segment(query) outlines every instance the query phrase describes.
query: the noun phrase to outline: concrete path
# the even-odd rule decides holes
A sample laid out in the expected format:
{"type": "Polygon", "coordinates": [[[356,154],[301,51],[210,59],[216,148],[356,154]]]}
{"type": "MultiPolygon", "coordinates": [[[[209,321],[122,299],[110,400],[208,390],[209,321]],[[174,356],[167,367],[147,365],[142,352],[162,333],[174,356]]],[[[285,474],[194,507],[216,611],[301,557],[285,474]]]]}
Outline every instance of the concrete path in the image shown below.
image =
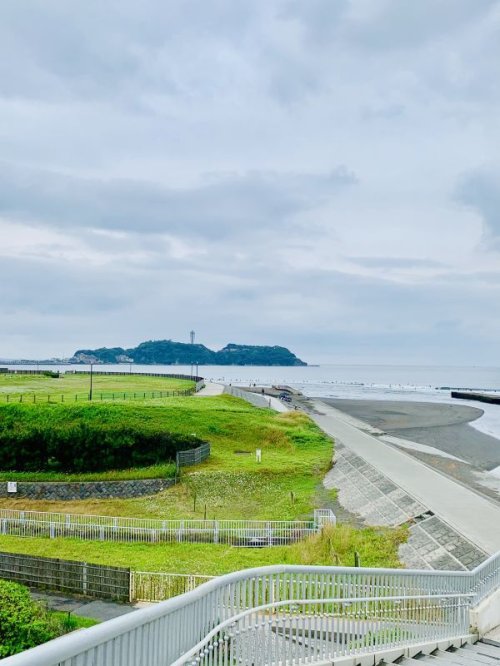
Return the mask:
{"type": "Polygon", "coordinates": [[[380,440],[374,433],[374,429],[364,426],[362,431],[352,418],[320,401],[315,401],[314,406],[319,414],[310,414],[316,423],[328,434],[336,438],[424,505],[475,544],[490,554],[500,550],[500,508],[483,497],[427,466],[418,460],[380,440]]]}
{"type": "Polygon", "coordinates": [[[201,397],[214,396],[221,395],[224,390],[224,386],[225,385],[211,382],[206,382],[205,387],[198,392],[194,394],[194,397],[201,397]]]}
{"type": "Polygon", "coordinates": [[[144,603],[126,604],[117,603],[110,601],[87,599],[59,595],[31,590],[31,595],[34,600],[45,602],[50,609],[65,612],[70,612],[75,615],[94,619],[100,621],[105,621],[132,612],[148,605],[144,603]]]}

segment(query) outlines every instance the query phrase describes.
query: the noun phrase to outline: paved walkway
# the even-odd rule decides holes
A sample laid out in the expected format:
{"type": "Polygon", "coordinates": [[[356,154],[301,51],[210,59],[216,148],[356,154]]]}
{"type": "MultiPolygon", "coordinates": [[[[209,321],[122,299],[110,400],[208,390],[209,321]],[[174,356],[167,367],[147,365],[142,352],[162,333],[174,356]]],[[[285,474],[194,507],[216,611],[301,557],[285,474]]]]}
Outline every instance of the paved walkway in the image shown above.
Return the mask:
{"type": "Polygon", "coordinates": [[[105,621],[137,610],[150,604],[143,603],[125,604],[117,603],[110,601],[88,599],[66,596],[31,590],[31,595],[34,599],[45,602],[50,609],[65,612],[70,612],[75,615],[94,619],[100,621],[105,621]]]}
{"type": "Polygon", "coordinates": [[[211,382],[206,382],[205,387],[198,392],[194,394],[194,397],[201,397],[214,396],[221,395],[224,390],[224,386],[225,385],[211,382]]]}
{"type": "Polygon", "coordinates": [[[380,440],[374,433],[374,429],[364,426],[362,431],[353,419],[320,401],[315,401],[314,405],[318,413],[310,415],[325,432],[336,438],[400,487],[407,491],[410,495],[487,553],[493,553],[500,550],[500,507],[449,478],[430,468],[420,461],[380,440]]]}

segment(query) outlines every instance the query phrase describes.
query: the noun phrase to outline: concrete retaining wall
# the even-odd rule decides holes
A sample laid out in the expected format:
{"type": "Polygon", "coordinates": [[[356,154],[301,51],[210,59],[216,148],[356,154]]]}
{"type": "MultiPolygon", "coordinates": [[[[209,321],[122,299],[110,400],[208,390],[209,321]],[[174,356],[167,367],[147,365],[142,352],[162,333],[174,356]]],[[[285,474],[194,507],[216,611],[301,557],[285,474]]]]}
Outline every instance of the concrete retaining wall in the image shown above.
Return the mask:
{"type": "Polygon", "coordinates": [[[233,386],[224,385],[224,393],[240,398],[259,408],[270,408],[270,398],[264,395],[248,391],[243,390],[233,386]]]}
{"type": "Polygon", "coordinates": [[[0,482],[0,497],[37,499],[56,500],[82,500],[94,498],[106,499],[115,498],[133,498],[158,493],[174,485],[176,479],[142,479],[138,480],[75,482],[17,482],[17,492],[8,492],[8,482],[0,482]]]}
{"type": "Polygon", "coordinates": [[[472,627],[478,632],[479,636],[483,636],[490,631],[500,625],[500,590],[497,590],[485,599],[476,607],[471,610],[470,615],[470,622],[472,627]]]}

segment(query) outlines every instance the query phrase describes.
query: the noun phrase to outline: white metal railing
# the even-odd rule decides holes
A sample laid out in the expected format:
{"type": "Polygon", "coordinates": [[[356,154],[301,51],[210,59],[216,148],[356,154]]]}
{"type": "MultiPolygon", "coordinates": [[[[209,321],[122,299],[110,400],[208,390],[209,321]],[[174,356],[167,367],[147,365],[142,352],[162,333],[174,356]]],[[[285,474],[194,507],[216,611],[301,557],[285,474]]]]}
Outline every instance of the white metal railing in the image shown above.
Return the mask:
{"type": "Polygon", "coordinates": [[[342,598],[325,599],[313,604],[307,599],[266,604],[243,612],[220,623],[210,631],[204,639],[172,664],[172,666],[192,666],[220,664],[298,664],[320,662],[342,656],[359,655],[375,650],[380,651],[404,643],[409,646],[429,641],[437,641],[451,636],[464,636],[468,631],[469,600],[467,595],[351,598],[348,603],[342,598]],[[311,604],[315,610],[311,615],[311,604]]]}
{"type": "Polygon", "coordinates": [[[159,602],[170,598],[193,590],[214,577],[205,575],[156,572],[131,571],[130,592],[130,600],[136,601],[159,602]]]}
{"type": "Polygon", "coordinates": [[[97,666],[161,666],[187,664],[212,666],[244,664],[310,664],[339,656],[371,652],[374,648],[399,647],[430,641],[461,638],[469,632],[467,610],[498,587],[500,582],[500,554],[496,554],[471,572],[454,572],[300,566],[274,566],[240,571],[211,580],[192,591],[159,604],[115,619],[84,631],[69,635],[5,660],[5,666],[71,666],[77,664],[97,666]]]}
{"type": "Polygon", "coordinates": [[[246,547],[257,547],[283,545],[295,542],[317,533],[328,523],[335,524],[335,515],[330,510],[323,510],[320,516],[308,521],[211,520],[193,520],[189,519],[167,520],[71,514],[0,509],[0,534],[30,537],[70,537],[88,540],[100,540],[159,543],[164,542],[184,542],[221,543],[246,547]]]}

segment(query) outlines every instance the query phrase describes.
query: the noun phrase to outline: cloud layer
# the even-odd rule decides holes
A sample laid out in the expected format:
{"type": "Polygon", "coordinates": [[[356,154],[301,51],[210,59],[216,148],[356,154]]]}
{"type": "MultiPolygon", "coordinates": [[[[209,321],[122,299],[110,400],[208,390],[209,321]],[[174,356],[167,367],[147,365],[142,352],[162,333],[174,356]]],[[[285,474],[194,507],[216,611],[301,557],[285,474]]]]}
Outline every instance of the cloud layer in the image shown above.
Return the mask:
{"type": "Polygon", "coordinates": [[[77,6],[60,0],[4,1],[0,8],[0,293],[2,305],[0,357],[65,355],[82,346],[131,345],[148,338],[185,339],[194,327],[201,342],[216,347],[229,341],[288,345],[309,361],[495,364],[500,352],[500,205],[499,126],[500,0],[422,0],[406,4],[396,0],[257,0],[251,3],[217,0],[176,3],[90,0],[77,6]]]}

